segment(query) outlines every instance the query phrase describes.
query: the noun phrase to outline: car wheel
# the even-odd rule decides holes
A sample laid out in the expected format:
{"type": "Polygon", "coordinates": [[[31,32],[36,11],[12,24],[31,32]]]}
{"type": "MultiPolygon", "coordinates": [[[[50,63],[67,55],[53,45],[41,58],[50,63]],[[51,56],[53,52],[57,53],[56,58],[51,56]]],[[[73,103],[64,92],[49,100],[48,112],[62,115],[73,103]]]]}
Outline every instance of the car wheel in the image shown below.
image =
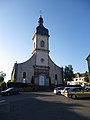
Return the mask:
{"type": "Polygon", "coordinates": [[[9,96],[10,94],[8,91],[7,95],[9,96]]]}
{"type": "Polygon", "coordinates": [[[77,98],[75,94],[74,93],[71,97],[72,99],[76,99],[77,98]]]}
{"type": "Polygon", "coordinates": [[[68,95],[69,98],[71,98],[71,95],[68,95]]]}
{"type": "Polygon", "coordinates": [[[58,92],[58,95],[61,95],[61,92],[58,92]]]}

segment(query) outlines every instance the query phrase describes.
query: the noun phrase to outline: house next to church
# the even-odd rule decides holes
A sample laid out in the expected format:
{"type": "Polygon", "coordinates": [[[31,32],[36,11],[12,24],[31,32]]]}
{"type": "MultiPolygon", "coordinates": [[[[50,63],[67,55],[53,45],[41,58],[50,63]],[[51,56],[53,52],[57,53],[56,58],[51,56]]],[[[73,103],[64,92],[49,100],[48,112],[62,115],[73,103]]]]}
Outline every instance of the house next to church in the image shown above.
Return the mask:
{"type": "Polygon", "coordinates": [[[90,53],[87,58],[86,58],[88,66],[89,76],[89,82],[90,80],[90,53]]]}
{"type": "Polygon", "coordinates": [[[11,76],[11,80],[13,80],[17,82],[20,82],[32,84],[42,86],[57,85],[62,84],[63,80],[63,71],[62,67],[57,66],[51,59],[49,55],[49,33],[48,29],[46,29],[43,25],[43,20],[42,16],[40,16],[38,21],[38,25],[35,30],[32,40],[33,40],[33,45],[32,54],[31,58],[26,61],[22,63],[17,63],[17,61],[14,65],[11,76]]]}

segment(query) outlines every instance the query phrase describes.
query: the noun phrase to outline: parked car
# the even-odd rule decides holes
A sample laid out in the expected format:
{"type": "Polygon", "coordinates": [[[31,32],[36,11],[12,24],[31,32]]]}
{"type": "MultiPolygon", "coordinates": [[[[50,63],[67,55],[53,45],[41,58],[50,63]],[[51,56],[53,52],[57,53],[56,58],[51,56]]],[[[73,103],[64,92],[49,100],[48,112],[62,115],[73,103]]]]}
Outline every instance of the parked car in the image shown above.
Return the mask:
{"type": "Polygon", "coordinates": [[[87,89],[90,89],[90,84],[86,84],[84,87],[87,89]]]}
{"type": "Polygon", "coordinates": [[[82,88],[70,88],[70,89],[64,92],[64,96],[74,99],[77,98],[83,98],[90,97],[90,91],[88,89],[82,88]]]}
{"type": "Polygon", "coordinates": [[[54,94],[59,94],[60,96],[61,92],[61,89],[62,91],[64,87],[57,87],[55,88],[54,89],[54,94]]]}
{"type": "Polygon", "coordinates": [[[63,95],[66,89],[67,90],[68,90],[72,87],[63,87],[65,88],[61,90],[61,95],[63,95]]]}
{"type": "Polygon", "coordinates": [[[1,91],[1,95],[8,95],[19,94],[19,89],[15,87],[10,87],[12,88],[9,88],[5,90],[1,91]]]}

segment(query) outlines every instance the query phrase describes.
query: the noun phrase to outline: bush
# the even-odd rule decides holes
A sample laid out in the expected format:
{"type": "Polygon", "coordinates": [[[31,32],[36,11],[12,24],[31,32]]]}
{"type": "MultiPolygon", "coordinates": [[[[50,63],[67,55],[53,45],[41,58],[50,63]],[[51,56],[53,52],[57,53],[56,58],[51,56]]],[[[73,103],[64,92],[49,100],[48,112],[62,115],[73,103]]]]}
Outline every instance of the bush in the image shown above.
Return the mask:
{"type": "Polygon", "coordinates": [[[27,83],[15,82],[8,82],[7,85],[7,87],[18,87],[19,88],[28,87],[28,84],[27,83]]]}
{"type": "Polygon", "coordinates": [[[7,86],[5,82],[2,82],[0,87],[2,91],[3,90],[6,90],[7,88],[7,86]]]}

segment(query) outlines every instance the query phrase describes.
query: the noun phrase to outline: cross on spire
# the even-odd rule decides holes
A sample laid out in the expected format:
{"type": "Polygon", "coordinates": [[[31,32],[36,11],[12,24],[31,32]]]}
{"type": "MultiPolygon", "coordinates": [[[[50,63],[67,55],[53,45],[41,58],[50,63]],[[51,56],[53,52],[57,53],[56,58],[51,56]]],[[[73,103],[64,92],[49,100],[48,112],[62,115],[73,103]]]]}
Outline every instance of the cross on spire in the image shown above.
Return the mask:
{"type": "Polygon", "coordinates": [[[42,10],[40,10],[40,17],[42,17],[42,10]]]}
{"type": "Polygon", "coordinates": [[[42,14],[42,10],[40,10],[40,16],[38,22],[39,25],[43,25],[43,21],[42,14]]]}

